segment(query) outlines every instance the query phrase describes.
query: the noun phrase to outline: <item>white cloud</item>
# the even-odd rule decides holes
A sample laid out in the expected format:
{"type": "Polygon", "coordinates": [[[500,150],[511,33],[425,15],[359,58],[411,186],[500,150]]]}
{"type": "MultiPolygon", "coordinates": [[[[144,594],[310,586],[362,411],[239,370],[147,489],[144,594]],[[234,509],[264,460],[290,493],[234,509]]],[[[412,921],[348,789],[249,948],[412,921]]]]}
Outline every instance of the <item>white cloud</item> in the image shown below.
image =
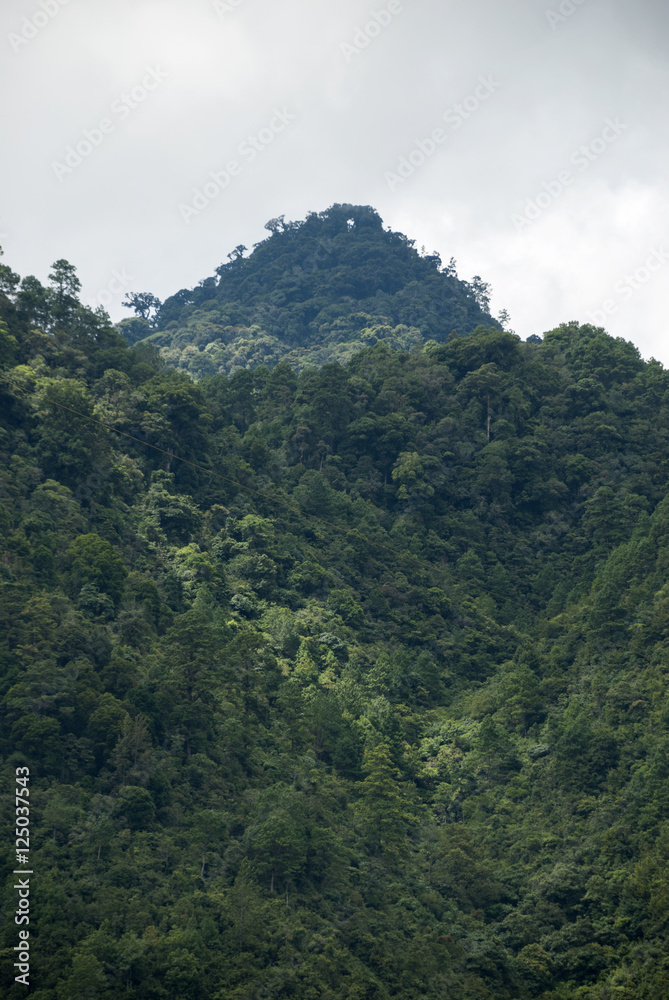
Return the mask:
{"type": "MultiPolygon", "coordinates": [[[[211,0],[116,0],[115,4],[72,0],[18,53],[7,42],[0,83],[12,98],[3,102],[0,125],[14,152],[3,157],[0,213],[7,264],[45,279],[52,261],[63,256],[75,263],[89,298],[106,287],[115,269],[134,276],[133,288],[165,296],[210,275],[234,245],[262,240],[264,221],[278,213],[294,219],[342,200],[375,205],[386,222],[447,259],[455,255],[463,278],[479,274],[494,286],[493,308],[508,308],[516,331],[525,337],[596,309],[627,269],[639,267],[667,230],[669,210],[664,177],[668,141],[664,111],[669,85],[665,40],[669,17],[665,4],[642,0],[633,7],[622,0],[588,0],[553,32],[537,0],[402,1],[402,11],[348,63],[341,47],[385,0],[345,0],[333,6],[309,0],[242,0],[220,17],[211,0]],[[296,113],[296,121],[187,229],[178,214],[178,203],[212,171],[224,166],[247,135],[263,127],[277,105],[296,113]],[[56,156],[107,113],[110,103],[158,63],[170,76],[73,174],[58,185],[49,166],[56,156]],[[501,87],[393,194],[382,174],[441,122],[444,110],[467,96],[486,73],[500,79],[501,87]],[[516,231],[510,218],[568,165],[574,149],[600,135],[606,119],[620,116],[630,127],[523,232],[516,231]]],[[[660,270],[607,317],[607,328],[669,364],[669,340],[665,337],[666,277],[660,270]]],[[[0,43],[38,6],[25,0],[0,12],[0,43]]],[[[125,315],[116,301],[109,306],[115,319],[125,315]]]]}

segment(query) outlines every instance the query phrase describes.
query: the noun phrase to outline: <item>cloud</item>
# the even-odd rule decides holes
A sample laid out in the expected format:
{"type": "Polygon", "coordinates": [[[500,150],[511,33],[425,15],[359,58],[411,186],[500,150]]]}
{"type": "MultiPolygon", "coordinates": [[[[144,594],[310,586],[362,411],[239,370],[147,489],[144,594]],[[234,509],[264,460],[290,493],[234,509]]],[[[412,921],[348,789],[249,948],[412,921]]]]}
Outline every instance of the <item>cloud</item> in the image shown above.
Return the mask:
{"type": "MultiPolygon", "coordinates": [[[[668,225],[664,173],[668,141],[665,111],[669,80],[665,43],[669,17],[666,4],[644,0],[632,6],[623,0],[511,0],[503,5],[496,0],[392,0],[343,0],[335,6],[296,0],[273,6],[262,0],[236,0],[218,7],[208,0],[118,0],[113,5],[71,0],[16,53],[7,39],[40,4],[25,1],[0,12],[0,41],[7,43],[0,81],[13,97],[3,105],[0,124],[14,151],[2,161],[4,201],[0,205],[7,262],[17,270],[45,278],[52,261],[64,256],[78,267],[86,295],[107,288],[114,271],[133,276],[133,290],[151,290],[162,298],[211,274],[234,246],[264,238],[264,221],[279,214],[296,219],[341,200],[374,205],[389,224],[447,259],[456,256],[463,277],[479,274],[493,285],[495,309],[508,308],[516,331],[526,336],[595,310],[628,267],[639,268],[668,225]],[[286,106],[296,119],[188,228],[179,214],[178,204],[235,155],[244,139],[266,126],[276,108],[286,106]],[[151,65],[161,65],[169,75],[162,86],[127,117],[73,175],[58,183],[49,164],[105,115],[116,98],[137,84],[151,65]],[[383,176],[444,123],[444,112],[471,97],[481,78],[492,75],[501,84],[439,146],[392,192],[383,176]],[[520,233],[511,218],[571,166],[575,180],[520,233]],[[599,138],[609,118],[629,125],[584,171],[576,171],[570,157],[599,138]],[[545,10],[570,8],[572,12],[552,27],[545,10]],[[358,49],[349,59],[342,47],[358,38],[358,49]]],[[[664,273],[660,272],[607,317],[607,328],[669,364],[664,273]]],[[[109,305],[114,319],[125,315],[118,299],[109,305]]]]}

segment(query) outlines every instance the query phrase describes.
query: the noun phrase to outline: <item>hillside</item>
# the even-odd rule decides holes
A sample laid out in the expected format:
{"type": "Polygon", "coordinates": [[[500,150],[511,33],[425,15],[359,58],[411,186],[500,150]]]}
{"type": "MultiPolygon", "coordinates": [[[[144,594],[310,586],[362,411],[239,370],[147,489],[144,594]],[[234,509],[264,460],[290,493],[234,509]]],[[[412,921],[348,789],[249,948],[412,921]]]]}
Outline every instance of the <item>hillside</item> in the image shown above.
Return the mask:
{"type": "MultiPolygon", "coordinates": [[[[292,350],[317,350],[328,308],[341,307],[345,275],[319,273],[317,288],[333,282],[315,314],[306,275],[293,302],[270,302],[285,256],[308,222],[295,230],[281,226],[248,258],[232,261],[202,301],[163,303],[154,335],[131,346],[105,316],[79,305],[77,273],[67,261],[56,261],[47,288],[0,265],[0,521],[2,525],[0,689],[5,907],[2,928],[2,996],[26,996],[15,976],[15,796],[17,768],[30,768],[31,996],[39,1000],[255,1000],[259,997],[340,1000],[656,1000],[669,994],[668,755],[669,373],[602,329],[569,322],[526,343],[478,317],[464,290],[462,325],[452,337],[439,299],[411,349],[396,350],[383,338],[340,362],[307,368],[287,361],[192,378],[168,365],[150,342],[234,301],[250,313],[269,302],[264,330],[292,350]],[[279,270],[262,278],[263,253],[279,270]]],[[[343,304],[345,323],[359,310],[404,325],[389,255],[343,304]]],[[[429,304],[429,284],[457,281],[407,249],[422,301],[429,304]]],[[[366,241],[334,222],[339,267],[348,244],[358,264],[366,241]]],[[[370,244],[397,242],[370,219],[370,244]]]]}
{"type": "Polygon", "coordinates": [[[272,367],[283,359],[296,369],[335,361],[344,363],[362,348],[383,341],[397,349],[409,349],[430,339],[443,343],[452,333],[467,334],[480,324],[499,326],[488,314],[488,286],[477,277],[470,284],[457,279],[454,260],[444,268],[438,255],[421,255],[405,235],[384,229],[380,216],[370,207],[336,205],[321,213],[310,213],[303,222],[285,222],[282,216],[266,224],[271,235],[244,257],[247,248],[239,245],[215,274],[193,289],[183,289],[162,303],[145,294],[131,296],[138,316],[123,322],[118,329],[132,342],[145,338],[155,345],[168,363],[196,378],[266,364],[272,367]]]}

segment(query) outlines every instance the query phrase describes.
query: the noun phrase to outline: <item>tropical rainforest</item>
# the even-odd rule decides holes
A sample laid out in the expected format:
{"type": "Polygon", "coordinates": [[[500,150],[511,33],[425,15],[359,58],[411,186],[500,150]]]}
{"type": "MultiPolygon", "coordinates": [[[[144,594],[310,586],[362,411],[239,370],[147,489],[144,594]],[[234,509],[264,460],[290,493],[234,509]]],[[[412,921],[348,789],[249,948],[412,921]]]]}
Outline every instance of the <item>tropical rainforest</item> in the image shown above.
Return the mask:
{"type": "Polygon", "coordinates": [[[54,262],[47,285],[0,264],[1,772],[3,869],[2,996],[14,1000],[29,992],[16,980],[15,797],[17,768],[30,773],[30,996],[36,1000],[654,1000],[669,996],[669,460],[669,373],[630,342],[574,321],[522,340],[489,314],[489,288],[387,229],[369,206],[336,205],[295,224],[271,219],[268,236],[249,253],[240,245],[212,277],[161,302],[148,292],[128,296],[135,315],[118,323],[80,303],[77,271],[66,259],[54,262]]]}

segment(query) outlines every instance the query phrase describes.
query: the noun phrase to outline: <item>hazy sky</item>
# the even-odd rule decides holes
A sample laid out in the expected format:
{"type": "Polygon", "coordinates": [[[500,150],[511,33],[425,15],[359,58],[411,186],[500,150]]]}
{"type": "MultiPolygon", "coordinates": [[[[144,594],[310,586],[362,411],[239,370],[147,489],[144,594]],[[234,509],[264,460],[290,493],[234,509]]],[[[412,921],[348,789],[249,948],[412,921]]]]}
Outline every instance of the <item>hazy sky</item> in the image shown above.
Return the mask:
{"type": "Polygon", "coordinates": [[[125,291],[150,291],[162,298],[208,277],[238,243],[250,247],[268,235],[263,224],[278,214],[294,220],[338,202],[373,205],[387,224],[458,264],[459,277],[479,275],[493,286],[492,311],[509,310],[512,328],[524,338],[572,319],[600,324],[669,365],[668,289],[669,283],[668,101],[669,5],[665,0],[334,0],[215,0],[4,0],[0,14],[3,154],[0,219],[5,264],[45,281],[52,261],[64,257],[77,266],[86,302],[102,302],[115,320],[131,314],[120,307],[125,291]]]}

